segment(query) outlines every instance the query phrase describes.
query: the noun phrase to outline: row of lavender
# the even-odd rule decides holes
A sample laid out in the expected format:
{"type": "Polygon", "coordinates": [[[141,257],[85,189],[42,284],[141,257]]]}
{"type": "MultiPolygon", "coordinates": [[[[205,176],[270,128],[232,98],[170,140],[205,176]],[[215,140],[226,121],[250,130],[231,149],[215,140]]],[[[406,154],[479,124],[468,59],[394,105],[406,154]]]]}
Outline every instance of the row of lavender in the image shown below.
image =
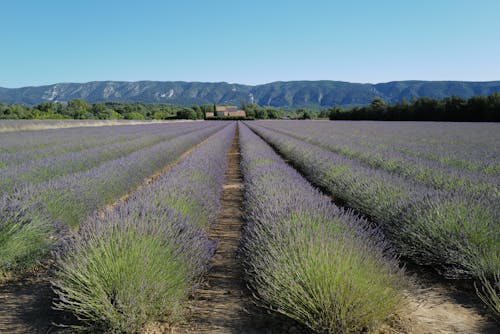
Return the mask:
{"type": "MultiPolygon", "coordinates": [[[[56,177],[34,184],[27,183],[11,192],[2,195],[0,202],[0,272],[25,269],[31,266],[44,256],[59,234],[59,227],[71,226],[75,227],[96,211],[136,188],[146,178],[174,161],[183,153],[222,128],[226,124],[204,124],[198,126],[198,130],[185,133],[169,140],[165,140],[113,160],[107,161],[89,169],[56,177]]],[[[111,128],[106,130],[112,133],[116,128],[111,128]]],[[[78,129],[82,132],[87,129],[78,129]]]]}
{"type": "MultiPolygon", "coordinates": [[[[500,140],[500,136],[496,133],[494,124],[486,124],[481,128],[472,123],[468,133],[459,133],[449,124],[441,125],[431,124],[432,132],[425,125],[413,124],[414,130],[411,136],[403,132],[395,132],[399,124],[391,123],[381,126],[375,123],[380,133],[376,135],[362,124],[343,122],[339,125],[332,122],[315,122],[307,126],[301,125],[296,122],[286,122],[266,123],[262,122],[261,125],[315,145],[320,146],[333,152],[364,163],[369,167],[400,175],[414,181],[436,189],[456,191],[463,191],[471,194],[484,193],[490,196],[500,197],[500,162],[498,158],[499,151],[496,145],[492,145],[496,140],[500,140]],[[465,137],[472,131],[480,131],[483,136],[474,143],[464,143],[465,137]],[[436,137],[439,128],[444,138],[446,133],[458,142],[452,145],[443,138],[436,137]],[[441,153],[444,148],[459,146],[461,143],[461,151],[445,154],[441,153]],[[420,141],[425,143],[426,150],[421,146],[417,149],[415,144],[418,140],[418,132],[422,136],[420,141]],[[441,156],[431,152],[437,146],[441,156]],[[434,138],[425,138],[428,133],[434,133],[434,138]],[[400,136],[399,143],[392,143],[388,140],[396,140],[400,136]],[[352,133],[348,135],[344,134],[349,128],[352,133]],[[482,144],[482,148],[476,149],[478,144],[482,144]],[[386,132],[393,133],[389,137],[386,132]],[[388,137],[383,139],[378,137],[388,137]]],[[[497,133],[500,128],[496,127],[497,133]]]]}
{"type": "Polygon", "coordinates": [[[313,139],[322,139],[340,149],[342,148],[367,151],[374,151],[382,155],[396,153],[401,153],[409,157],[419,158],[440,163],[446,165],[473,171],[479,171],[488,174],[500,174],[500,163],[498,159],[500,148],[496,144],[500,139],[498,124],[490,123],[402,122],[385,122],[363,121],[356,122],[342,121],[331,122],[325,121],[310,121],[308,126],[300,122],[278,121],[272,123],[272,128],[279,129],[313,139]]]}
{"type": "Polygon", "coordinates": [[[118,140],[126,140],[130,138],[143,135],[146,132],[155,131],[168,125],[156,125],[141,125],[143,126],[130,125],[118,127],[98,127],[76,128],[51,129],[32,131],[19,131],[4,133],[0,133],[0,140],[2,143],[2,155],[0,155],[2,162],[6,157],[9,160],[16,157],[11,154],[27,152],[31,156],[38,151],[40,155],[51,154],[56,154],[59,152],[67,152],[106,144],[118,140]],[[4,156],[5,153],[10,155],[4,156]],[[148,131],[143,130],[148,129],[148,131]]]}
{"type": "Polygon", "coordinates": [[[86,120],[64,119],[59,120],[51,119],[3,119],[0,123],[0,132],[29,131],[47,129],[74,128],[72,127],[89,127],[119,125],[146,124],[165,122],[156,120],[152,121],[142,120],[86,120]]]}
{"type": "Polygon", "coordinates": [[[59,253],[57,264],[58,269],[53,283],[59,298],[57,309],[69,311],[76,315],[82,322],[79,326],[92,331],[137,332],[148,322],[166,314],[172,321],[181,311],[181,305],[205,270],[215,250],[214,241],[208,239],[206,232],[219,211],[227,154],[234,136],[235,124],[233,123],[214,135],[153,182],[142,188],[125,201],[101,214],[88,219],[59,253]]]}
{"type": "MultiPolygon", "coordinates": [[[[6,193],[21,185],[38,183],[58,176],[70,174],[90,169],[107,161],[114,160],[153,145],[200,129],[199,126],[180,126],[173,128],[165,127],[136,127],[135,134],[127,130],[128,136],[123,136],[124,131],[110,132],[100,143],[95,143],[92,147],[81,149],[83,146],[73,147],[72,151],[63,153],[54,149],[63,145],[52,144],[52,155],[45,151],[45,157],[40,157],[40,150],[31,151],[23,150],[24,161],[17,164],[7,157],[5,164],[11,163],[0,170],[0,193],[6,193]]],[[[81,133],[85,134],[85,129],[74,129],[74,137],[69,141],[82,142],[81,133]]],[[[15,133],[13,137],[17,137],[17,141],[23,141],[22,134],[15,133]]],[[[68,140],[63,142],[66,150],[68,147],[68,140]]]]}
{"type": "Polygon", "coordinates": [[[287,165],[264,141],[243,125],[240,132],[240,142],[245,189],[246,224],[242,244],[247,281],[261,305],[292,318],[318,332],[325,333],[355,333],[376,328],[397,311],[400,306],[405,279],[395,260],[389,252],[379,233],[369,228],[366,221],[333,205],[328,197],[321,194],[314,188],[295,170],[287,165]]]}
{"type": "Polygon", "coordinates": [[[151,134],[167,133],[179,129],[193,129],[200,128],[201,124],[194,123],[176,124],[167,123],[165,124],[131,125],[91,127],[62,129],[57,129],[33,131],[20,131],[4,133],[0,133],[0,168],[9,167],[31,161],[35,161],[40,159],[60,156],[66,153],[77,152],[98,147],[102,147],[110,144],[140,139],[151,134]]]}
{"type": "Polygon", "coordinates": [[[493,286],[500,272],[500,208],[496,197],[484,193],[472,195],[468,193],[433,189],[402,176],[382,170],[371,168],[365,164],[356,160],[352,160],[320,147],[252,123],[251,128],[278,149],[280,153],[293,162],[311,181],[327,190],[339,200],[367,216],[380,225],[400,254],[419,263],[433,266],[446,276],[455,277],[469,277],[483,281],[486,301],[499,311],[498,295],[493,286]]]}

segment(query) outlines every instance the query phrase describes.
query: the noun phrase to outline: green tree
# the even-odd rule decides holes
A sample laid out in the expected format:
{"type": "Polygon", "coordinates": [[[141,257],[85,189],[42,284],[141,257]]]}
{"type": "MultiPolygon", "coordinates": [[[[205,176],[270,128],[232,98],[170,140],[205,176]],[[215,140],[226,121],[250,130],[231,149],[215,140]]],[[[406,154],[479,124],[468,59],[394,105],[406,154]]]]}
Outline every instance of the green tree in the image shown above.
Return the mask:
{"type": "Polygon", "coordinates": [[[205,118],[205,114],[201,107],[202,106],[196,105],[191,108],[195,111],[196,115],[196,119],[203,119],[205,118]]]}
{"type": "Polygon", "coordinates": [[[154,112],[153,117],[153,119],[158,120],[165,120],[173,117],[172,116],[168,111],[163,110],[159,110],[159,111],[154,112]]]}
{"type": "Polygon", "coordinates": [[[197,114],[196,113],[193,109],[189,108],[184,108],[182,109],[177,111],[176,116],[177,114],[177,118],[182,119],[193,119],[193,120],[197,118],[197,114]]]}
{"type": "Polygon", "coordinates": [[[77,99],[70,100],[68,103],[68,109],[71,115],[74,119],[84,119],[91,118],[89,114],[88,113],[89,107],[86,101],[80,98],[75,98],[77,99]]]}
{"type": "Polygon", "coordinates": [[[280,109],[279,109],[272,107],[267,107],[266,109],[267,115],[269,119],[278,119],[282,117],[283,113],[284,112],[280,109]]]}
{"type": "Polygon", "coordinates": [[[255,109],[255,118],[260,119],[266,119],[268,118],[268,114],[266,110],[262,108],[258,107],[260,108],[255,109]]]}
{"type": "Polygon", "coordinates": [[[343,109],[338,106],[333,106],[332,108],[328,109],[328,118],[331,120],[337,119],[341,119],[341,114],[343,111],[343,109]]]}
{"type": "Polygon", "coordinates": [[[52,102],[51,102],[46,101],[42,102],[38,105],[35,108],[44,113],[53,113],[55,108],[54,107],[54,103],[52,102]]]}
{"type": "Polygon", "coordinates": [[[375,97],[372,101],[370,105],[373,110],[377,111],[381,111],[386,109],[387,108],[387,104],[383,98],[379,97],[375,97]]]}

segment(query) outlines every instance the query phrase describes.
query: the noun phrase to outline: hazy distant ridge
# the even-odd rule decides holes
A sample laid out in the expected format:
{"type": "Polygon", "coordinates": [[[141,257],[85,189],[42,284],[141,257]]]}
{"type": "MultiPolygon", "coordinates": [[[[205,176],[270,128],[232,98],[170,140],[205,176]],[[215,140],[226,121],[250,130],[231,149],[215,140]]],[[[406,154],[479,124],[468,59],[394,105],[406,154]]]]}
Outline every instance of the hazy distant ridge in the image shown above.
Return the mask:
{"type": "Polygon", "coordinates": [[[409,100],[413,97],[417,98],[423,96],[439,98],[455,95],[467,98],[474,95],[488,95],[494,92],[500,92],[500,81],[482,82],[447,81],[398,81],[375,84],[365,84],[334,81],[300,81],[278,82],[252,86],[239,84],[166,81],[142,81],[134,82],[112,81],[97,81],[85,83],[60,83],[46,86],[15,88],[0,88],[0,103],[12,103],[37,104],[43,101],[68,101],[75,98],[83,98],[89,102],[108,101],[134,101],[177,104],[186,105],[210,103],[223,104],[239,104],[243,102],[255,102],[261,105],[269,105],[281,107],[299,107],[303,106],[320,107],[328,107],[334,105],[339,105],[343,106],[369,104],[374,97],[379,96],[389,102],[397,102],[404,97],[409,100]]]}

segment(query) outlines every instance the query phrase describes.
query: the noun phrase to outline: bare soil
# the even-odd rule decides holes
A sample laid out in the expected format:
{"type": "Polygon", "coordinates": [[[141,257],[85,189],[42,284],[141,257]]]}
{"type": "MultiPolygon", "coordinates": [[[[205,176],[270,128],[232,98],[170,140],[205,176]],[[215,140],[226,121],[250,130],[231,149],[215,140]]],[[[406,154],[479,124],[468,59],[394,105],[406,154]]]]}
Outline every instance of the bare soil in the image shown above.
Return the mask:
{"type": "Polygon", "coordinates": [[[210,238],[218,240],[217,251],[211,262],[211,268],[205,280],[197,291],[194,300],[189,304],[190,311],[189,322],[178,328],[173,332],[240,333],[244,331],[250,320],[248,309],[251,307],[249,298],[244,292],[244,283],[242,279],[242,269],[237,257],[237,251],[240,243],[242,222],[242,189],[243,185],[239,165],[238,139],[235,135],[232,147],[228,155],[228,168],[226,172],[226,181],[223,192],[221,212],[215,224],[211,229],[209,233],[210,238]]]}
{"type": "Polygon", "coordinates": [[[393,333],[413,333],[417,334],[438,333],[442,334],[461,333],[480,333],[489,334],[500,333],[499,324],[492,320],[487,308],[475,294],[475,292],[471,287],[471,281],[448,281],[424,268],[418,266],[410,269],[409,274],[413,273],[413,278],[417,288],[407,294],[407,303],[404,313],[400,314],[399,324],[394,326],[393,333]]]}
{"type": "Polygon", "coordinates": [[[238,258],[238,251],[240,244],[243,221],[243,183],[240,166],[239,139],[238,128],[236,132],[231,149],[228,153],[228,166],[222,199],[222,205],[221,212],[216,222],[209,232],[209,237],[218,241],[217,251],[211,262],[211,267],[204,281],[194,295],[188,306],[188,315],[185,323],[172,327],[166,325],[148,329],[146,333],[239,333],[243,334],[272,333],[302,333],[306,331],[293,322],[268,313],[253,304],[250,294],[243,279],[243,270],[241,262],[238,258]]]}
{"type": "Polygon", "coordinates": [[[51,305],[54,295],[44,267],[40,272],[34,272],[27,274],[23,277],[8,281],[0,285],[0,333],[10,333],[14,334],[27,333],[55,333],[58,328],[51,323],[56,322],[64,321],[64,315],[60,312],[51,309],[51,305]]]}

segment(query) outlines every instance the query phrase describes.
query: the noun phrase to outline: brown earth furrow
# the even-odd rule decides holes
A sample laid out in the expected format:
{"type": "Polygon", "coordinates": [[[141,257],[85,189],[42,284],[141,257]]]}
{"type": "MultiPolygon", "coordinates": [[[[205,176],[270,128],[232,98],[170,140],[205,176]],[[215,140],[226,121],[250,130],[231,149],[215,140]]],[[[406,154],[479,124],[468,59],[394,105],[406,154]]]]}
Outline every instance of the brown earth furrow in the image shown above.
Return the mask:
{"type": "Polygon", "coordinates": [[[16,334],[27,333],[42,333],[46,334],[55,332],[58,328],[51,323],[61,321],[62,314],[52,310],[51,305],[54,295],[51,289],[49,281],[45,273],[40,274],[34,273],[29,273],[22,278],[4,283],[0,288],[0,333],[12,333],[16,334]]]}
{"type": "Polygon", "coordinates": [[[242,215],[243,183],[240,168],[239,141],[237,131],[231,149],[227,156],[228,160],[228,168],[226,172],[226,181],[223,192],[221,212],[215,224],[209,231],[209,237],[218,241],[217,250],[212,260],[210,269],[205,280],[200,288],[196,291],[195,298],[191,303],[189,321],[184,325],[171,330],[175,333],[248,333],[251,317],[247,310],[253,307],[244,286],[243,275],[243,269],[240,262],[237,258],[237,253],[240,243],[243,220],[242,215]]]}
{"type": "Polygon", "coordinates": [[[152,332],[159,333],[200,333],[233,334],[282,333],[302,333],[298,326],[291,321],[268,314],[253,303],[249,292],[245,285],[243,267],[237,255],[241,240],[241,233],[243,225],[243,180],[240,167],[239,137],[237,128],[231,151],[227,154],[228,166],[222,199],[222,205],[221,212],[216,222],[209,232],[210,238],[218,240],[217,251],[212,260],[210,270],[201,286],[196,292],[193,299],[188,307],[189,315],[184,324],[152,332]]]}

